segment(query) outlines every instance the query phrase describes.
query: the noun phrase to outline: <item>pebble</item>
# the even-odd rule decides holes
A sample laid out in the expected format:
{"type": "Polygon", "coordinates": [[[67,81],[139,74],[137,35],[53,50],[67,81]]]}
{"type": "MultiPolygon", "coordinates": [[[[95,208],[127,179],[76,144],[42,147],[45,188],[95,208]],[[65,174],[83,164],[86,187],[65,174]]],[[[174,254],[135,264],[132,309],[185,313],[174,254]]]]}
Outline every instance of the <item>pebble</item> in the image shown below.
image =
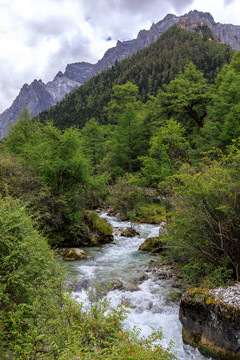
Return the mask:
{"type": "Polygon", "coordinates": [[[230,306],[234,306],[240,309],[240,283],[237,283],[233,285],[226,288],[221,287],[214,289],[210,290],[209,293],[217,300],[219,300],[225,304],[229,305],[230,306]]]}

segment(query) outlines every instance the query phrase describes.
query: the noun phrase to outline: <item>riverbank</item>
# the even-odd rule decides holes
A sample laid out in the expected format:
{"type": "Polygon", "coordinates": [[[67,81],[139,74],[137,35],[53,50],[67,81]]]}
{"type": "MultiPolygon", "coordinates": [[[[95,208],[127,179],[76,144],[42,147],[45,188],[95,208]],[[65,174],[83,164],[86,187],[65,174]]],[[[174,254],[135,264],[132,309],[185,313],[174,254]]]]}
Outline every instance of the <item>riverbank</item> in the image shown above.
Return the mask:
{"type": "Polygon", "coordinates": [[[224,360],[236,360],[240,359],[240,283],[224,288],[220,287],[215,289],[200,289],[194,288],[187,291],[182,298],[180,304],[180,311],[179,315],[183,328],[183,338],[186,343],[199,348],[202,353],[212,356],[214,358],[224,360]]]}

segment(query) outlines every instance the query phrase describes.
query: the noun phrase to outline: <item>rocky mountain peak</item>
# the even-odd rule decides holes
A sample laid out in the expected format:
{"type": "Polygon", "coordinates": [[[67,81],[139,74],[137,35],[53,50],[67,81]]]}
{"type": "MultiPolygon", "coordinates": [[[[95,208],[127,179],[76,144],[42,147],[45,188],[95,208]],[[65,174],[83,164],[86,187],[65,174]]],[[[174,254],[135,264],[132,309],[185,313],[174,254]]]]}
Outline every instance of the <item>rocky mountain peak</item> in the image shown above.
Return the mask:
{"type": "MultiPolygon", "coordinates": [[[[178,24],[181,28],[195,32],[197,27],[206,25],[211,29],[214,40],[230,45],[235,50],[240,50],[240,26],[229,25],[216,23],[210,13],[194,10],[182,16],[178,16],[171,14],[167,14],[162,20],[151,26],[149,30],[140,30],[136,39],[125,41],[118,41],[116,46],[106,51],[102,59],[95,64],[91,64],[86,62],[79,62],[67,65],[64,73],[60,71],[57,73],[53,80],[45,84],[40,80],[34,80],[30,85],[26,84],[22,87],[18,96],[14,101],[11,107],[3,112],[0,116],[0,139],[6,136],[7,130],[10,124],[14,123],[23,106],[27,105],[32,116],[34,116],[54,105],[75,88],[81,85],[86,81],[103,70],[115,65],[116,61],[120,61],[132,55],[157,40],[160,35],[173,25],[178,24]]],[[[201,30],[197,32],[201,35],[201,30]]]]}
{"type": "Polygon", "coordinates": [[[54,79],[58,77],[60,78],[64,76],[65,75],[61,72],[63,71],[59,71],[56,75],[54,79]]]}

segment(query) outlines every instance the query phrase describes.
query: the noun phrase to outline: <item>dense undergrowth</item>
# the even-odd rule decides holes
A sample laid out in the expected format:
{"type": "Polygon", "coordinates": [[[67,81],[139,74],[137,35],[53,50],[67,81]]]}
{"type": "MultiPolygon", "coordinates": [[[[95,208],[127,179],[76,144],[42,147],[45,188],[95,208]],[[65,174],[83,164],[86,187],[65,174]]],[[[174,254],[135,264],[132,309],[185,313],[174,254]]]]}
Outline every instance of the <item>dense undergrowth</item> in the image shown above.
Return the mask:
{"type": "MultiPolygon", "coordinates": [[[[17,359],[118,359],[123,353],[125,359],[170,359],[168,352],[153,344],[154,338],[142,340],[135,334],[124,331],[121,326],[124,310],[118,309],[107,311],[107,304],[98,301],[86,312],[83,305],[77,304],[67,296],[64,287],[64,275],[47,244],[53,247],[91,245],[91,231],[97,228],[109,235],[112,229],[100,222],[94,211],[99,206],[111,205],[115,212],[132,221],[167,222],[168,235],[164,234],[164,244],[168,258],[179,264],[184,282],[213,286],[225,284],[230,280],[239,280],[240,178],[239,162],[240,156],[240,54],[218,44],[174,28],[148,49],[135,56],[141,66],[139,80],[135,68],[129,67],[130,59],[93,79],[46,114],[48,119],[44,124],[32,119],[25,107],[18,120],[0,146],[0,251],[1,261],[0,298],[1,306],[0,315],[1,357],[13,356],[17,359]],[[161,67],[161,61],[152,69],[154,48],[165,42],[175,48],[171,66],[161,67]],[[149,55],[149,68],[146,72],[141,58],[149,55]],[[206,49],[211,49],[212,58],[207,57],[206,49]],[[147,195],[149,188],[153,189],[153,195],[147,195]],[[119,81],[114,81],[116,73],[120,76],[119,81]],[[79,129],[68,125],[81,125],[79,129]],[[179,39],[184,39],[182,48],[179,39]],[[125,69],[121,77],[121,69],[125,69]]],[[[166,45],[160,61],[169,59],[170,48],[166,45]]]]}
{"type": "Polygon", "coordinates": [[[0,353],[1,359],[14,359],[18,360],[43,359],[73,360],[80,359],[119,359],[123,357],[127,359],[174,359],[173,355],[155,342],[161,338],[161,332],[155,332],[148,338],[139,338],[137,329],[130,333],[122,328],[122,321],[126,315],[126,310],[120,306],[116,309],[111,309],[107,301],[102,300],[98,290],[93,289],[88,293],[89,305],[78,303],[65,291],[63,267],[55,258],[46,241],[36,230],[32,220],[26,215],[26,210],[18,200],[7,197],[0,200],[0,314],[0,353]]]}

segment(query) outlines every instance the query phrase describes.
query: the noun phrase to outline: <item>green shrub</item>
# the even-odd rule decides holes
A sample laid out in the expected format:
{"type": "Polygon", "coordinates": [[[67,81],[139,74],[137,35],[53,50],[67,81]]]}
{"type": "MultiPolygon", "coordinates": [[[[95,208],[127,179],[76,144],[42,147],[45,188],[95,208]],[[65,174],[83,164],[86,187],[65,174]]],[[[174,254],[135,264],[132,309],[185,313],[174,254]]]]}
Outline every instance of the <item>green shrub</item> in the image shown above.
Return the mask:
{"type": "Polygon", "coordinates": [[[141,188],[136,184],[136,180],[132,175],[127,174],[123,177],[118,179],[118,180],[115,184],[110,190],[109,202],[112,207],[115,211],[120,213],[124,218],[132,220],[136,215],[139,205],[144,201],[145,195],[141,188]]]}
{"type": "Polygon", "coordinates": [[[26,356],[24,348],[26,343],[28,351],[34,351],[34,343],[40,334],[36,329],[40,326],[41,322],[48,324],[48,319],[53,311],[57,308],[57,304],[62,301],[62,279],[63,273],[45,239],[41,237],[33,226],[33,222],[26,214],[25,209],[18,200],[7,197],[0,200],[0,299],[1,347],[3,354],[5,347],[10,348],[13,353],[17,353],[20,360],[22,356],[26,356]],[[45,308],[49,310],[48,316],[45,308]]]}
{"type": "Polygon", "coordinates": [[[113,229],[111,225],[104,219],[99,216],[95,211],[86,211],[85,213],[88,219],[89,222],[90,220],[93,229],[98,231],[104,235],[112,235],[113,231],[113,229]]]}
{"type": "Polygon", "coordinates": [[[40,360],[115,359],[174,359],[169,351],[154,343],[161,335],[158,331],[147,339],[139,339],[137,331],[129,332],[122,329],[122,324],[127,311],[120,306],[115,309],[110,309],[108,301],[103,297],[104,293],[94,289],[89,292],[89,307],[86,308],[86,304],[77,303],[72,297],[65,292],[63,270],[55,258],[46,241],[36,230],[33,225],[33,221],[26,215],[25,209],[20,202],[9,197],[0,198],[0,358],[6,360],[10,358],[16,360],[40,360]]]}
{"type": "Polygon", "coordinates": [[[157,203],[149,204],[145,203],[144,205],[140,205],[138,209],[137,215],[136,217],[137,221],[141,222],[154,224],[158,224],[162,221],[166,221],[166,213],[165,209],[161,204],[157,203]]]}
{"type": "Polygon", "coordinates": [[[239,245],[240,231],[240,186],[239,182],[233,175],[230,170],[223,166],[220,162],[214,161],[210,165],[202,167],[202,171],[196,172],[194,168],[187,165],[182,170],[182,174],[174,176],[175,180],[173,187],[174,193],[172,200],[172,217],[169,226],[168,246],[173,257],[184,267],[185,275],[192,280],[202,280],[207,276],[218,283],[221,277],[223,281],[229,278],[229,275],[233,269],[233,276],[239,280],[240,271],[239,267],[240,259],[239,245]]]}

